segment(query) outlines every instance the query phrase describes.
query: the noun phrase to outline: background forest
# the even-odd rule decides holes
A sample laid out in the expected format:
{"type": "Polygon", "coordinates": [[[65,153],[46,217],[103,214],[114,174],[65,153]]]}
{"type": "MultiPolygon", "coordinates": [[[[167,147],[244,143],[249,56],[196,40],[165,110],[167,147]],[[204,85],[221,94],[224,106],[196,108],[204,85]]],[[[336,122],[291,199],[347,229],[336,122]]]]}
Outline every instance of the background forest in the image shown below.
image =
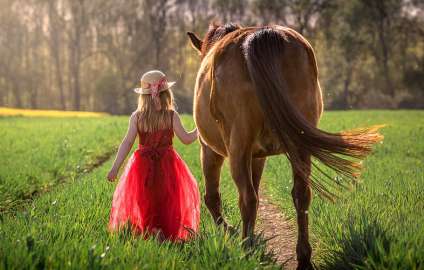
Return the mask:
{"type": "Polygon", "coordinates": [[[191,30],[201,36],[206,32],[211,21],[238,23],[243,26],[277,24],[289,26],[300,32],[312,43],[317,55],[321,81],[327,109],[402,108],[424,108],[424,1],[420,0],[250,0],[212,0],[208,1],[180,0],[0,0],[0,107],[12,107],[42,109],[104,111],[114,114],[125,114],[135,109],[137,97],[131,89],[137,86],[140,75],[150,69],[161,69],[172,79],[178,81],[174,91],[180,112],[191,112],[193,89],[196,73],[200,60],[196,52],[190,47],[186,33],[191,30]]]}

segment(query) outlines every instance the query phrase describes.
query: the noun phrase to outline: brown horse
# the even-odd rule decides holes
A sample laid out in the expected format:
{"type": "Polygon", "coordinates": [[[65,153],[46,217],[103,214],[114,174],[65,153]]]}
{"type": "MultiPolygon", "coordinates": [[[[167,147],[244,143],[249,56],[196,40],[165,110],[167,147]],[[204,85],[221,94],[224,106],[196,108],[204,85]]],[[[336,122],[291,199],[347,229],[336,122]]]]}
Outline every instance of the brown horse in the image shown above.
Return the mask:
{"type": "Polygon", "coordinates": [[[239,204],[243,225],[242,237],[248,237],[253,233],[258,206],[258,191],[266,157],[272,155],[285,153],[292,166],[294,181],[292,196],[297,214],[298,231],[297,256],[299,269],[311,268],[311,249],[308,233],[308,210],[311,200],[311,188],[315,189],[319,194],[331,199],[335,195],[333,191],[340,183],[317,166],[311,175],[312,157],[331,168],[346,180],[354,180],[358,177],[361,166],[360,161],[370,153],[374,144],[382,139],[377,127],[346,132],[334,133],[325,132],[317,128],[323,108],[322,95],[318,79],[318,72],[314,52],[307,40],[294,30],[280,26],[242,28],[235,24],[219,25],[213,24],[202,41],[194,33],[188,33],[192,44],[200,53],[202,60],[195,85],[194,106],[194,118],[200,133],[202,167],[206,185],[205,203],[217,224],[227,225],[222,215],[219,188],[220,170],[225,156],[229,158],[230,170],[239,192],[239,204]]]}

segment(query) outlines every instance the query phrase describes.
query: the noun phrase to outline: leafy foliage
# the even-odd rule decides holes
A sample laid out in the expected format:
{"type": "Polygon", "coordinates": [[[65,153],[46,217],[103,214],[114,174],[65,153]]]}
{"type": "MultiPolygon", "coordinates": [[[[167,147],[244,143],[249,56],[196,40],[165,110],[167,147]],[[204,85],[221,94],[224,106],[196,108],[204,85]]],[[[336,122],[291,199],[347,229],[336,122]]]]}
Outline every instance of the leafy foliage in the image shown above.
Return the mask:
{"type": "Polygon", "coordinates": [[[1,0],[0,5],[0,75],[0,106],[27,108],[38,108],[70,110],[101,110],[115,114],[130,113],[132,104],[136,104],[136,97],[132,90],[137,84],[141,74],[150,69],[162,69],[170,78],[178,83],[174,90],[181,112],[192,111],[191,101],[195,79],[200,60],[196,52],[190,48],[186,32],[191,30],[201,36],[206,32],[209,23],[214,20],[224,23],[233,22],[246,26],[278,24],[294,28],[306,37],[315,49],[320,70],[320,80],[324,90],[327,108],[422,108],[424,103],[423,86],[422,82],[424,54],[424,6],[422,1],[378,0],[367,1],[361,0],[233,0],[229,1],[217,0],[202,1],[184,0],[130,0],[123,2],[111,0],[76,1],[70,0],[1,0]]]}

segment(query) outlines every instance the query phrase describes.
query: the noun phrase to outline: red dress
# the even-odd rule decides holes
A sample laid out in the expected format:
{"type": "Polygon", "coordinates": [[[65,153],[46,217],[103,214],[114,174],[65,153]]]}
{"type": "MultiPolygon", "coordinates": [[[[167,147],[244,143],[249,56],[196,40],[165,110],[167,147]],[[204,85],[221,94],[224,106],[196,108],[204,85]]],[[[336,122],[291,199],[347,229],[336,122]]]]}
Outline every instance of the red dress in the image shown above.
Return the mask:
{"type": "Polygon", "coordinates": [[[114,193],[113,198],[109,224],[109,229],[113,231],[118,230],[128,222],[136,233],[141,233],[147,236],[161,232],[163,237],[173,241],[186,240],[198,231],[200,215],[200,198],[197,183],[187,166],[172,146],[173,128],[151,132],[139,132],[139,147],[130,158],[122,175],[114,193]]]}

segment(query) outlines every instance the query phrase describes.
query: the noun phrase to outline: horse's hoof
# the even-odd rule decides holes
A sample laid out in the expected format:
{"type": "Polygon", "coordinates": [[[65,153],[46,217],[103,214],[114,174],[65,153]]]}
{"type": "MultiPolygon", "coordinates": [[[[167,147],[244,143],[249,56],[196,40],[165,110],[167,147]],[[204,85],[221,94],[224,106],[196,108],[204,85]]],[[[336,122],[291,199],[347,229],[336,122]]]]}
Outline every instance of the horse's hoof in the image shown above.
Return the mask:
{"type": "Polygon", "coordinates": [[[235,229],[234,227],[229,224],[228,223],[224,218],[219,218],[216,222],[216,223],[218,226],[222,226],[222,228],[223,228],[225,232],[229,232],[230,233],[234,231],[235,229]]]}
{"type": "Polygon", "coordinates": [[[238,233],[237,229],[233,226],[227,223],[228,222],[224,222],[221,224],[223,227],[225,232],[231,234],[229,235],[234,235],[238,233]]]}
{"type": "Polygon", "coordinates": [[[252,236],[245,238],[245,239],[243,243],[243,247],[248,250],[253,249],[251,248],[255,247],[256,242],[253,236],[252,236]]]}

